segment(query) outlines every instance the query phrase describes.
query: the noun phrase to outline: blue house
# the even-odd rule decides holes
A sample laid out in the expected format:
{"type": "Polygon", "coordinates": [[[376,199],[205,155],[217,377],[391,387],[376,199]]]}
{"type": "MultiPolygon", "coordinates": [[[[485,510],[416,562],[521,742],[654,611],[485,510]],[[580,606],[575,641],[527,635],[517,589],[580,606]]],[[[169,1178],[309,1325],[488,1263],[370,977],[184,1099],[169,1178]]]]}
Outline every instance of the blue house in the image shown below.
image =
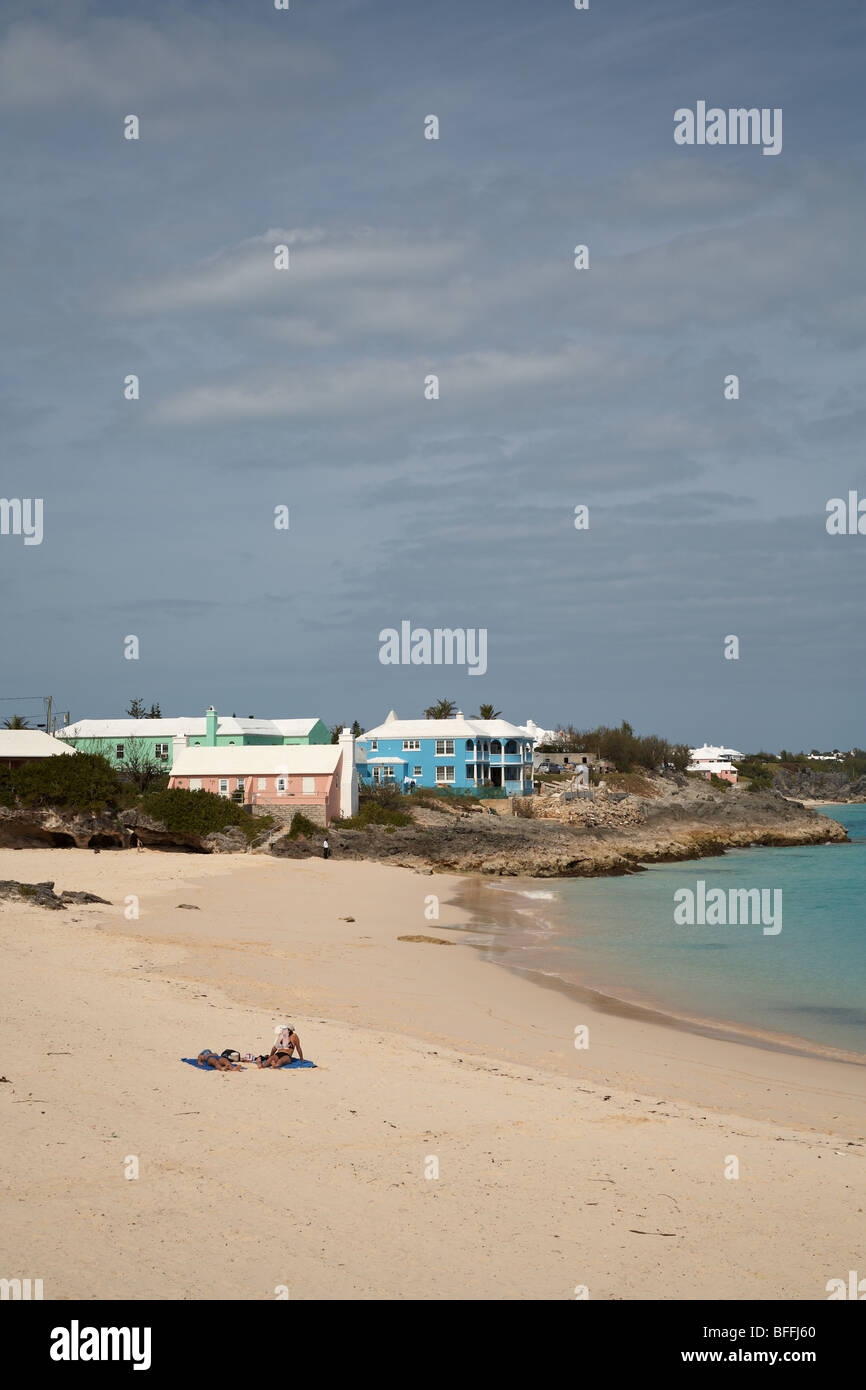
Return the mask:
{"type": "Polygon", "coordinates": [[[501,790],[495,794],[526,795],[532,793],[533,738],[527,730],[502,719],[488,720],[466,719],[459,710],[455,717],[441,720],[400,720],[393,710],[381,725],[364,733],[356,742],[361,755],[358,765],[359,777],[368,785],[394,784],[406,792],[414,786],[446,788],[453,791],[483,794],[493,788],[501,790]]]}

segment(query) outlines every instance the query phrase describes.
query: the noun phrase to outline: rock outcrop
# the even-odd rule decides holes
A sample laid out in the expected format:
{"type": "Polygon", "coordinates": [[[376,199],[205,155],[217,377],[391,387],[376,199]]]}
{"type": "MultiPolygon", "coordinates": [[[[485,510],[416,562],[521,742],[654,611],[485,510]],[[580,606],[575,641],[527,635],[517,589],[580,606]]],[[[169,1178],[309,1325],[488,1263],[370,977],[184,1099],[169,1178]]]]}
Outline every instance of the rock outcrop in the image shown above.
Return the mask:
{"type": "Polygon", "coordinates": [[[17,848],[55,847],[100,850],[130,848],[136,841],[144,847],[205,854],[246,852],[249,840],[237,826],[226,826],[223,831],[202,836],[196,833],[172,830],[135,808],[114,812],[80,812],[55,808],[0,807],[0,847],[17,848]]]}
{"type": "Polygon", "coordinates": [[[63,910],[70,904],[100,904],[111,905],[110,901],[89,892],[66,890],[58,896],[54,891],[54,880],[31,884],[12,880],[0,881],[0,899],[24,902],[50,910],[63,910]]]}
{"type": "MultiPolygon", "coordinates": [[[[564,803],[561,818],[542,808],[541,816],[483,816],[425,811],[416,826],[346,830],[333,826],[328,835],[332,858],[374,859],[417,870],[527,877],[568,877],[633,874],[649,863],[690,859],[722,854],[728,848],[757,845],[780,846],[844,841],[848,838],[840,824],[775,792],[751,793],[741,787],[723,792],[693,778],[654,778],[650,795],[582,803],[599,811],[607,805],[610,817],[604,822],[572,819],[575,802],[564,803]]],[[[296,858],[319,856],[319,842],[284,838],[273,843],[271,853],[296,858]]]]}
{"type": "MultiPolygon", "coordinates": [[[[330,827],[328,837],[333,857],[376,860],[419,870],[538,877],[617,875],[639,872],[645,864],[722,854],[728,848],[755,845],[794,845],[846,840],[842,826],[776,791],[753,793],[745,785],[720,790],[702,779],[671,776],[614,778],[589,798],[565,799],[561,794],[523,799],[508,808],[520,814],[485,815],[456,804],[440,810],[408,802],[416,821],[408,827],[371,826],[359,831],[330,827]]],[[[142,846],[202,853],[258,852],[296,859],[321,856],[321,839],[291,838],[284,826],[267,832],[251,846],[237,825],[205,836],[169,830],[132,808],[117,815],[64,813],[52,809],[11,811],[0,807],[0,846],[17,847],[51,844],[93,849],[130,846],[133,834],[142,846]]]]}
{"type": "Polygon", "coordinates": [[[853,783],[849,782],[843,773],[837,770],[820,770],[786,765],[772,768],[774,788],[786,796],[801,800],[815,800],[839,803],[855,802],[866,800],[866,777],[862,777],[853,783]]]}

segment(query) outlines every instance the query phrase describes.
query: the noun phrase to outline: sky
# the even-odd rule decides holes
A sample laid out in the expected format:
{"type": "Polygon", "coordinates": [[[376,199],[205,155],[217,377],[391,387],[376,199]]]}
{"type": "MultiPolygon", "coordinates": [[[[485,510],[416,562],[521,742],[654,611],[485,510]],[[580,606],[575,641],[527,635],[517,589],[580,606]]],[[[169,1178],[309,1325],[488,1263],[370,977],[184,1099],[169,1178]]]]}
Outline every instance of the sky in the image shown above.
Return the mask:
{"type": "Polygon", "coordinates": [[[446,696],[470,716],[486,701],[517,722],[631,725],[678,741],[760,749],[864,746],[864,535],[828,535],[827,501],[866,489],[863,461],[866,300],[862,4],[845,1],[594,0],[581,12],[568,0],[292,0],[287,12],[264,0],[115,4],[1,0],[0,29],[3,497],[43,500],[43,542],[0,534],[0,714],[40,714],[43,694],[74,719],[121,716],[134,696],[171,714],[227,713],[379,724],[392,707],[404,719],[446,696]],[[782,109],[783,149],[674,143],[675,110],[707,106],[782,109]],[[382,663],[380,633],[406,620],[416,629],[486,629],[487,668],[382,663]],[[289,247],[289,269],[275,269],[275,246],[289,247]],[[124,139],[126,116],[138,116],[139,139],[124,139]],[[589,267],[575,269],[575,246],[589,247],[589,267]],[[739,399],[724,398],[728,375],[739,376],[739,399]],[[139,377],[139,400],[124,398],[128,376],[139,377]],[[439,377],[439,399],[424,398],[428,376],[439,377]],[[588,528],[575,529],[575,507],[588,507],[588,528]]]}

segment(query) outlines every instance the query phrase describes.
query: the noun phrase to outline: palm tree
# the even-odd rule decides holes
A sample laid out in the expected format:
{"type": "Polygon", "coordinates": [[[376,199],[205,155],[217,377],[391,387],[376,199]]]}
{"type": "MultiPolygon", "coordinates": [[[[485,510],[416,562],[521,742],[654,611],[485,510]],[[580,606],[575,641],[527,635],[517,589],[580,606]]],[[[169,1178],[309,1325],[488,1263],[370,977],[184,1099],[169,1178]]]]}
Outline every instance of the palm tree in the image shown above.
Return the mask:
{"type": "Polygon", "coordinates": [[[456,709],[456,705],[454,701],[447,699],[440,699],[433,705],[424,710],[425,719],[447,719],[453,716],[456,709]]]}
{"type": "Polygon", "coordinates": [[[10,729],[20,730],[30,728],[29,721],[24,717],[18,715],[14,715],[3,721],[3,728],[10,729]]]}
{"type": "Polygon", "coordinates": [[[479,713],[476,717],[483,721],[487,721],[497,719],[501,717],[501,711],[495,709],[492,704],[481,704],[479,707],[479,713]]]}

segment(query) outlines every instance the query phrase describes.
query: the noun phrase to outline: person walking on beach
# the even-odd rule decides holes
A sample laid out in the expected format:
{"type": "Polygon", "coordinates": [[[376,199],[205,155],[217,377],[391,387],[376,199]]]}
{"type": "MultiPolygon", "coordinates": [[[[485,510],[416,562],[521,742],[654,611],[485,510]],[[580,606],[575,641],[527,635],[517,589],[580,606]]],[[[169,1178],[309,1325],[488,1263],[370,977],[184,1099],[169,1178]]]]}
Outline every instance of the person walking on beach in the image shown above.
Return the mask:
{"type": "Polygon", "coordinates": [[[329,845],[327,838],[323,839],[323,858],[327,860],[330,852],[329,845]]]}

